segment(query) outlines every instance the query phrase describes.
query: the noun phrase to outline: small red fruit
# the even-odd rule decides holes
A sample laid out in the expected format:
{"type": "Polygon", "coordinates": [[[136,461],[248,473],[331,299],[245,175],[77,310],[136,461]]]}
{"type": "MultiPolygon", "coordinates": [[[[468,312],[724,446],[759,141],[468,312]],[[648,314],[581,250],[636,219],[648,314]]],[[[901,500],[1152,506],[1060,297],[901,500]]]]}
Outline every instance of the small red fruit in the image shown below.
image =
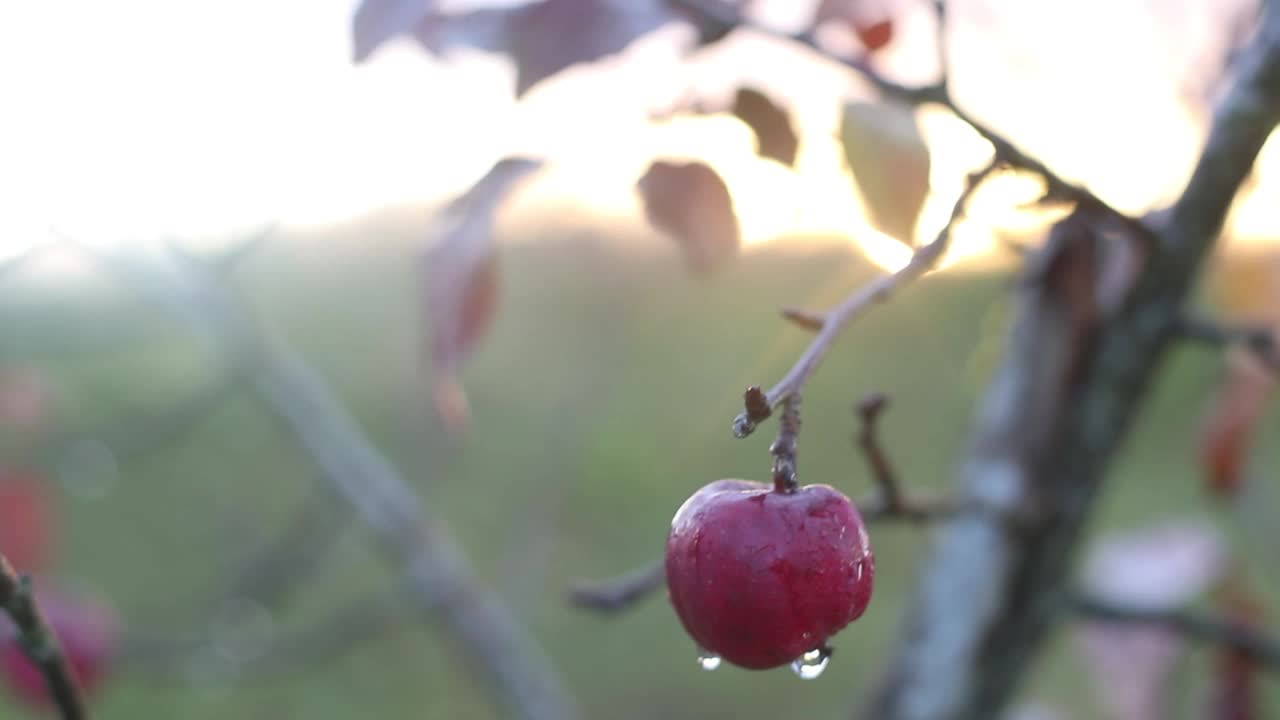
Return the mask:
{"type": "MultiPolygon", "coordinates": [[[[119,621],[109,605],[93,595],[71,592],[59,586],[37,584],[36,600],[47,622],[58,638],[62,651],[86,696],[95,692],[108,677],[119,631],[119,621]]],[[[26,656],[19,643],[12,623],[6,618],[0,624],[0,672],[14,697],[35,708],[48,708],[51,702],[43,674],[26,656]]]]}
{"type": "Polygon", "coordinates": [[[48,480],[29,470],[0,467],[0,551],[19,572],[29,573],[44,570],[52,560],[56,543],[56,514],[48,480]]]}
{"type": "Polygon", "coordinates": [[[828,485],[808,485],[791,492],[778,491],[771,485],[740,480],[718,480],[700,489],[677,510],[666,546],[665,565],[670,600],[687,633],[705,650],[746,669],[768,669],[801,660],[812,662],[811,651],[824,650],[827,639],[864,613],[872,594],[874,562],[865,526],[856,508],[846,496],[828,485]]]}
{"type": "Polygon", "coordinates": [[[872,23],[855,23],[854,31],[868,52],[873,53],[881,49],[890,43],[893,37],[893,22],[887,19],[872,23]]]}

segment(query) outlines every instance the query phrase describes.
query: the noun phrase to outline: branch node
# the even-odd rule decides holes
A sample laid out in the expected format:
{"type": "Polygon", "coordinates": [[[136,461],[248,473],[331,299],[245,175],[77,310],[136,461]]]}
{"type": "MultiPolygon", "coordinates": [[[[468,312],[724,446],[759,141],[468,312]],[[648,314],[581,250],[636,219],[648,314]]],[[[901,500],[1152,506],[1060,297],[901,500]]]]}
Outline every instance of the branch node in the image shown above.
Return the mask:
{"type": "Polygon", "coordinates": [[[822,329],[826,322],[826,314],[814,312],[798,308],[786,307],[781,310],[782,316],[794,324],[803,329],[816,332],[822,329]]]}
{"type": "Polygon", "coordinates": [[[759,386],[749,386],[744,394],[744,411],[735,417],[733,424],[733,434],[739,438],[744,438],[753,433],[758,424],[772,415],[772,409],[768,398],[759,386]]]}

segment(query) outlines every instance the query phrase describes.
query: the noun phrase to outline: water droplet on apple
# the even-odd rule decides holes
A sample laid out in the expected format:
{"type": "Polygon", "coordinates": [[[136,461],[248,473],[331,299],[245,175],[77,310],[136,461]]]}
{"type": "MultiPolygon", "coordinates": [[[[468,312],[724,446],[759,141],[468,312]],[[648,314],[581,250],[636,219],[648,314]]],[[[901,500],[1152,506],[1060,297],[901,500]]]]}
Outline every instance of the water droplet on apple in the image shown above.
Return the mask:
{"type": "Polygon", "coordinates": [[[829,663],[831,651],[827,646],[806,652],[799,658],[792,662],[791,667],[794,673],[802,679],[810,680],[815,679],[822,675],[829,663]]]}
{"type": "Polygon", "coordinates": [[[705,671],[714,671],[722,664],[722,660],[720,656],[705,650],[700,649],[697,658],[698,665],[705,671]]]}

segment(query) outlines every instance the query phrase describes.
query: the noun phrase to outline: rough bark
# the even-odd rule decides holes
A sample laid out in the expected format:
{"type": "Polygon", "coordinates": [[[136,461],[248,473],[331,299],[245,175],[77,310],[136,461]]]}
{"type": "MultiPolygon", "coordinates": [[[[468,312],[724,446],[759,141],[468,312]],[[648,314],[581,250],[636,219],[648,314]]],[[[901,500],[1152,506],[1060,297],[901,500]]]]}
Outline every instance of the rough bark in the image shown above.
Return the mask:
{"type": "Polygon", "coordinates": [[[863,716],[877,720],[948,720],[997,717],[1014,692],[1062,606],[1072,556],[1109,464],[1173,338],[1187,294],[1261,148],[1280,117],[1280,6],[1267,4],[1259,32],[1243,59],[1233,91],[1221,103],[1194,174],[1176,205],[1147,222],[1160,241],[1150,254],[1132,237],[1082,208],[1056,228],[1044,250],[1031,260],[1017,297],[1018,313],[1001,366],[985,394],[955,488],[970,509],[941,523],[917,587],[895,657],[863,716]]]}

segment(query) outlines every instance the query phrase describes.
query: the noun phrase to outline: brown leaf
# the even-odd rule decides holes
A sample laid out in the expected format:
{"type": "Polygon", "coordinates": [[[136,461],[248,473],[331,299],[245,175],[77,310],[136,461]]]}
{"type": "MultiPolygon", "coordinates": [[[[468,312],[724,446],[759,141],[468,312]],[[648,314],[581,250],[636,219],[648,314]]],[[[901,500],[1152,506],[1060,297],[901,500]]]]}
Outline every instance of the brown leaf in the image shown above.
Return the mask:
{"type": "MultiPolygon", "coordinates": [[[[1250,655],[1236,648],[1224,646],[1219,649],[1214,675],[1209,720],[1257,720],[1263,716],[1258,664],[1250,655]]],[[[1228,583],[1218,599],[1220,610],[1224,618],[1242,627],[1257,629],[1264,629],[1264,602],[1237,578],[1228,583]]]]}
{"type": "Polygon", "coordinates": [[[364,60],[386,41],[400,34],[413,34],[430,53],[441,54],[456,48],[470,48],[507,54],[516,66],[516,96],[520,97],[543,80],[577,64],[589,63],[620,52],[641,36],[683,16],[670,8],[664,0],[547,0],[506,8],[488,8],[464,12],[439,12],[431,0],[365,0],[356,12],[353,28],[356,61],[364,60]]]}
{"type": "Polygon", "coordinates": [[[757,151],[760,156],[778,161],[788,166],[794,166],[798,150],[799,141],[788,112],[776,104],[763,93],[753,88],[743,87],[737,91],[732,109],[733,114],[751,128],[757,139],[757,151]]]}
{"type": "Polygon", "coordinates": [[[692,270],[699,273],[707,273],[718,267],[737,253],[741,242],[739,225],[727,187],[715,171],[701,162],[677,162],[660,160],[652,163],[636,186],[641,196],[648,221],[658,230],[670,236],[679,243],[692,270]]]}
{"type": "Polygon", "coordinates": [[[457,373],[472,354],[492,324],[498,305],[500,281],[498,260],[492,239],[494,217],[501,203],[521,180],[541,167],[541,161],[524,158],[504,158],[466,193],[451,204],[446,213],[450,225],[427,251],[424,258],[425,286],[425,310],[429,327],[427,354],[431,365],[431,392],[437,412],[452,432],[465,430],[469,416],[468,405],[457,373]]]}
{"type": "Polygon", "coordinates": [[[1200,430],[1199,443],[1199,459],[1206,489],[1213,495],[1222,498],[1234,497],[1241,489],[1255,431],[1265,412],[1274,382],[1268,371],[1260,366],[1249,350],[1233,349],[1228,355],[1229,362],[1226,375],[1215,392],[1200,430]]]}
{"type": "Polygon", "coordinates": [[[845,106],[842,120],[841,137],[846,159],[855,179],[871,220],[880,230],[907,244],[912,244],[917,221],[929,191],[930,152],[921,134],[912,108],[901,104],[853,102],[845,106]]]}

